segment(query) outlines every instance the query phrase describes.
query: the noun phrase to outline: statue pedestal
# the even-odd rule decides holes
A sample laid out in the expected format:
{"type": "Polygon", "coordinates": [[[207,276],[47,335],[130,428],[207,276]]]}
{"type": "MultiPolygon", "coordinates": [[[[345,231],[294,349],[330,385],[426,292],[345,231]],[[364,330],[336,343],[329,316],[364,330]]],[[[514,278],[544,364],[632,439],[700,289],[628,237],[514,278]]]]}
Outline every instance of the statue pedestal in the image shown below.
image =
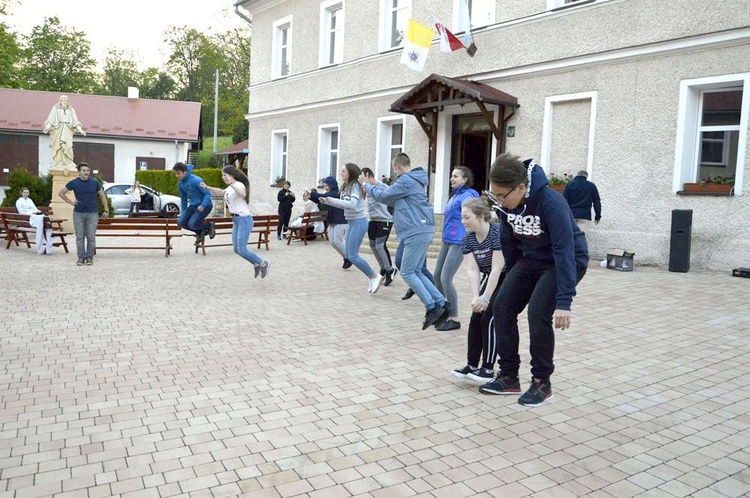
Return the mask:
{"type": "MultiPolygon", "coordinates": [[[[62,223],[64,231],[74,232],[73,213],[74,206],[69,205],[60,198],[58,194],[70,180],[74,179],[77,175],[77,170],[53,168],[50,172],[53,181],[52,188],[52,194],[50,206],[54,213],[53,217],[67,220],[62,223]]],[[[73,191],[67,194],[75,198],[73,191]]]]}

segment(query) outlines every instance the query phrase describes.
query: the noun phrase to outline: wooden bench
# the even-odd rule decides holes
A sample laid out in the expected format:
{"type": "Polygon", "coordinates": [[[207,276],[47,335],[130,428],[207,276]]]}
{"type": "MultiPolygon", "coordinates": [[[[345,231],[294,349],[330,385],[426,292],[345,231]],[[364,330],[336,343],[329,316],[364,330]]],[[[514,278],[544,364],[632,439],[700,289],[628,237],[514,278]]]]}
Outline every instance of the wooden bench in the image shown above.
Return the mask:
{"type": "Polygon", "coordinates": [[[313,240],[319,236],[323,237],[325,240],[329,240],[327,226],[325,223],[326,214],[318,211],[312,212],[304,213],[301,227],[288,227],[288,232],[287,245],[291,244],[292,240],[302,240],[306,246],[308,240],[313,240]],[[324,231],[320,233],[314,233],[313,229],[316,222],[323,222],[324,227],[324,231]]]}
{"type": "MultiPolygon", "coordinates": [[[[30,240],[28,236],[30,233],[36,235],[37,229],[33,227],[29,224],[30,216],[9,212],[0,212],[0,217],[7,242],[6,249],[9,249],[14,241],[17,247],[22,243],[26,244],[29,249],[32,243],[36,243],[36,239],[30,240]]],[[[54,223],[50,220],[49,216],[45,216],[44,221],[44,230],[52,229],[52,239],[60,239],[56,242],[53,241],[53,247],[63,247],[66,253],[69,252],[65,238],[72,233],[63,231],[60,226],[60,220],[54,223]]],[[[50,212],[48,208],[47,212],[50,212]]]]}
{"type": "Polygon", "coordinates": [[[165,257],[171,254],[171,238],[182,236],[182,232],[177,223],[177,219],[173,217],[167,218],[144,217],[142,218],[113,218],[99,219],[96,234],[97,240],[101,237],[158,238],[163,238],[163,244],[155,246],[107,246],[97,243],[96,250],[105,249],[164,249],[165,257]]]}
{"type": "MultiPolygon", "coordinates": [[[[264,243],[267,251],[269,249],[269,240],[271,232],[277,228],[279,220],[279,215],[253,215],[253,228],[251,232],[251,236],[248,240],[248,244],[256,243],[251,240],[253,234],[258,234],[257,247],[259,250],[264,243]]],[[[231,235],[232,232],[233,222],[231,217],[217,217],[213,218],[206,218],[207,222],[215,223],[216,236],[223,235],[231,235]]],[[[230,247],[234,244],[230,242],[215,242],[206,236],[199,245],[195,247],[196,255],[200,249],[205,257],[206,254],[205,247],[230,247]]]]}

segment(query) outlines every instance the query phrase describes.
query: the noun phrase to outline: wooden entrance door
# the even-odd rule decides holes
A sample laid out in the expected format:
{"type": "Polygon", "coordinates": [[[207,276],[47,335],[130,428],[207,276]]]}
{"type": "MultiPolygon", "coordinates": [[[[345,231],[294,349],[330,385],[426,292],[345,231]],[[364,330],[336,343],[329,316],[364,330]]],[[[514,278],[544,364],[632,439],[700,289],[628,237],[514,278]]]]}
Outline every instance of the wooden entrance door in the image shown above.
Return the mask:
{"type": "Polygon", "coordinates": [[[462,115],[453,117],[451,167],[462,165],[468,167],[475,176],[473,188],[478,191],[486,190],[488,186],[488,174],[492,159],[492,133],[484,117],[480,114],[474,115],[462,115]]]}

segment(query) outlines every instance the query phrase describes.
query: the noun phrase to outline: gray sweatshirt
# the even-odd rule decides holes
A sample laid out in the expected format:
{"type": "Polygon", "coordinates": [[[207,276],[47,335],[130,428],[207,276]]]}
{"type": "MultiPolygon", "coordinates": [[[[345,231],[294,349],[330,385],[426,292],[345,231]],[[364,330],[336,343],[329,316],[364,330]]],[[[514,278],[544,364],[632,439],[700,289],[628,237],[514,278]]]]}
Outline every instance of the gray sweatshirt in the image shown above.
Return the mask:
{"type": "Polygon", "coordinates": [[[344,210],[344,216],[346,220],[353,220],[365,218],[364,206],[362,199],[362,191],[359,183],[355,181],[350,186],[346,186],[340,193],[340,198],[336,199],[331,197],[326,198],[326,204],[344,210]]]}
{"type": "MultiPolygon", "coordinates": [[[[370,195],[366,199],[369,219],[370,221],[389,222],[393,222],[393,215],[388,211],[388,207],[386,204],[379,202],[370,195]]],[[[387,188],[389,186],[379,181],[375,186],[383,188],[387,188]]]]}
{"type": "Polygon", "coordinates": [[[420,167],[416,167],[398,177],[394,184],[386,188],[365,184],[368,197],[394,206],[394,227],[399,238],[403,239],[415,235],[435,232],[435,223],[433,206],[429,202],[426,192],[426,188],[429,183],[427,172],[420,167]]]}

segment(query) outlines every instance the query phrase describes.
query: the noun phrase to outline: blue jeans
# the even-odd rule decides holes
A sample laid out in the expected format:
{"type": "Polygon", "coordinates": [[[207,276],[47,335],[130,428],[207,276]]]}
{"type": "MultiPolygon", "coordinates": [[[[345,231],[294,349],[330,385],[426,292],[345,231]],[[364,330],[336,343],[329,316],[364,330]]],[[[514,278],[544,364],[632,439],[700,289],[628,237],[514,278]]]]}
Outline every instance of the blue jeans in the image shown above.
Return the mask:
{"type": "Polygon", "coordinates": [[[232,240],[234,252],[254,265],[260,264],[263,260],[256,254],[247,248],[248,240],[253,227],[253,219],[251,215],[244,216],[232,215],[233,222],[232,235],[232,240]]]}
{"type": "Polygon", "coordinates": [[[453,279],[462,263],[463,259],[461,244],[443,243],[437,258],[434,274],[436,287],[446,298],[451,306],[450,313],[450,317],[454,318],[458,317],[458,298],[453,279]]]}
{"type": "MultiPolygon", "coordinates": [[[[399,243],[395,257],[394,262],[395,267],[402,271],[401,268],[403,258],[404,246],[404,242],[402,238],[399,243]]],[[[426,263],[426,257],[425,262],[423,266],[421,271],[424,276],[434,285],[435,281],[433,276],[428,269],[426,263]]]]}
{"type": "Polygon", "coordinates": [[[98,223],[99,216],[97,212],[91,212],[83,213],[74,211],[73,215],[74,229],[76,237],[77,258],[93,258],[96,247],[95,235],[98,223]]]}
{"type": "Polygon", "coordinates": [[[368,228],[368,222],[366,218],[359,218],[361,219],[348,220],[348,227],[346,233],[346,239],[345,246],[346,258],[350,261],[362,272],[369,278],[375,275],[370,265],[358,253],[360,247],[368,228]]]}
{"type": "Polygon", "coordinates": [[[428,310],[432,309],[437,306],[443,306],[445,303],[445,298],[436,287],[424,274],[420,269],[425,265],[427,250],[433,238],[433,233],[425,233],[406,237],[403,241],[403,256],[401,266],[401,275],[404,280],[419,298],[428,310]]]}
{"type": "Polygon", "coordinates": [[[198,210],[198,206],[188,206],[186,210],[181,213],[178,219],[178,226],[181,228],[190,230],[196,232],[196,234],[200,234],[209,230],[211,224],[205,222],[205,218],[210,214],[213,206],[211,205],[203,209],[202,212],[198,210]]]}

